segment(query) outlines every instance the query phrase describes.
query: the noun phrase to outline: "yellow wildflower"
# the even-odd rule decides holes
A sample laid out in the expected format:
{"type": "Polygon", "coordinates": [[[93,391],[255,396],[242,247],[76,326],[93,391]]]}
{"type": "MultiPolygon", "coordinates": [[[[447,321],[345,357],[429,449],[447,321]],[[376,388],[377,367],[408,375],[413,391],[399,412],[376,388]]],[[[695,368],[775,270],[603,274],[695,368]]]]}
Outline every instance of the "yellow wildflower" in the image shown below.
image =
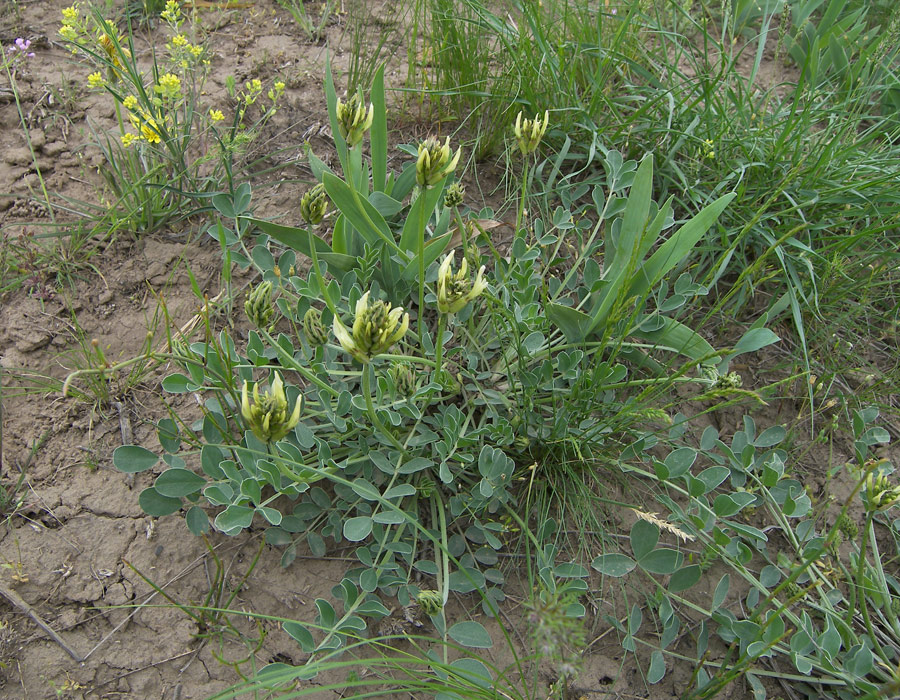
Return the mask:
{"type": "Polygon", "coordinates": [[[210,117],[213,122],[218,122],[223,121],[225,117],[221,110],[210,109],[209,114],[210,117]]]}
{"type": "Polygon", "coordinates": [[[273,85],[276,91],[276,92],[280,93],[284,91],[285,87],[286,87],[284,82],[280,80],[276,80],[273,85]]]}
{"type": "Polygon", "coordinates": [[[130,147],[138,139],[134,134],[130,133],[126,133],[121,137],[122,147],[126,148],[130,147]]]}
{"type": "Polygon", "coordinates": [[[168,73],[160,77],[159,82],[154,88],[157,93],[168,99],[175,99],[179,96],[181,89],[181,81],[177,76],[171,73],[168,73]]]}
{"type": "Polygon", "coordinates": [[[64,25],[73,25],[79,20],[79,12],[78,3],[76,2],[71,6],[62,10],[63,21],[64,25]]]}
{"type": "Polygon", "coordinates": [[[188,45],[188,49],[195,58],[199,58],[202,54],[204,50],[202,46],[198,45],[188,45]]]}
{"type": "Polygon", "coordinates": [[[93,89],[97,89],[103,87],[104,83],[104,80],[100,72],[94,72],[89,75],[87,79],[88,86],[93,89]]]}
{"type": "Polygon", "coordinates": [[[181,34],[177,34],[172,38],[172,42],[173,46],[178,47],[183,47],[189,45],[188,41],[185,35],[181,34]]]}
{"type": "Polygon", "coordinates": [[[177,0],[167,0],[165,8],[160,14],[161,18],[167,22],[178,24],[180,17],[180,7],[177,0]]]}
{"type": "Polygon", "coordinates": [[[78,32],[75,27],[65,24],[60,28],[59,33],[62,38],[68,41],[73,42],[77,40],[78,36],[78,32]]]}
{"type": "Polygon", "coordinates": [[[137,106],[138,103],[136,97],[133,95],[127,95],[122,102],[124,107],[129,110],[134,110],[137,106]]]}
{"type": "Polygon", "coordinates": [[[155,144],[160,143],[161,140],[157,124],[154,119],[150,118],[145,123],[141,124],[141,137],[149,143],[155,144]]]}

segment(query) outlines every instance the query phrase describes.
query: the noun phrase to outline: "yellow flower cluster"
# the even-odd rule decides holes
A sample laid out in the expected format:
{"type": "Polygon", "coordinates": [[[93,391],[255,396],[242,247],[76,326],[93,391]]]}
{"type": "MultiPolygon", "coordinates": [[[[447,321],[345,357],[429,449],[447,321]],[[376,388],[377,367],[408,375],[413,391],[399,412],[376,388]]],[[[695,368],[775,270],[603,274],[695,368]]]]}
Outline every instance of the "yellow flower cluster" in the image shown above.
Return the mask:
{"type": "Polygon", "coordinates": [[[209,113],[210,119],[214,122],[219,122],[225,119],[223,112],[220,110],[214,109],[210,109],[209,113]]]}
{"type": "Polygon", "coordinates": [[[103,87],[105,83],[102,74],[99,72],[95,72],[88,75],[87,82],[89,88],[94,89],[98,89],[103,87]]]}
{"type": "Polygon", "coordinates": [[[180,97],[181,89],[181,82],[178,76],[171,73],[167,73],[160,77],[159,82],[153,89],[165,99],[173,100],[180,97]]]}
{"type": "Polygon", "coordinates": [[[160,16],[163,20],[176,26],[180,24],[182,20],[181,15],[181,11],[179,3],[177,0],[167,0],[165,8],[160,14],[160,16]]]}

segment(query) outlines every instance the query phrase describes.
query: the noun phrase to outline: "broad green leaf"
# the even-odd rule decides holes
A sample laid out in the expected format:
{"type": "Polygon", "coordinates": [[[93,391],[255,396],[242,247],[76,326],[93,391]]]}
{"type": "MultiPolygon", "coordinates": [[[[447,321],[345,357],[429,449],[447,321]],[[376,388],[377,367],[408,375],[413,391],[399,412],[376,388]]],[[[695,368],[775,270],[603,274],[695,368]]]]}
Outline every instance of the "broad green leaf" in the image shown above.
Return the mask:
{"type": "Polygon", "coordinates": [[[724,602],[727,596],[730,586],[730,574],[724,574],[717,585],[714,592],[712,601],[711,612],[715,612],[724,602]]]}
{"type": "Polygon", "coordinates": [[[665,676],[666,670],[664,655],[660,650],[654,650],[651,655],[650,665],[647,672],[647,682],[651,684],[658,683],[665,676]]]}
{"type": "Polygon", "coordinates": [[[713,510],[716,515],[721,518],[729,517],[735,514],[755,500],[755,498],[752,494],[745,492],[736,492],[731,494],[721,494],[716,497],[713,504],[713,510]]]}
{"type": "Polygon", "coordinates": [[[312,635],[307,628],[298,622],[294,621],[287,621],[283,623],[283,628],[288,634],[291,637],[300,644],[302,650],[306,653],[311,653],[315,648],[315,643],[312,635]]]}
{"type": "Polygon", "coordinates": [[[372,517],[366,516],[358,516],[345,520],[343,527],[343,533],[345,538],[350,541],[355,542],[363,540],[371,533],[373,525],[372,517]]]}
{"type": "MultiPolygon", "coordinates": [[[[438,258],[445,249],[452,235],[448,232],[440,236],[435,237],[427,241],[425,245],[424,256],[426,269],[438,258]]],[[[410,261],[408,262],[401,275],[402,279],[409,281],[415,279],[418,273],[418,256],[414,255],[410,261]]]]}
{"type": "MultiPolygon", "coordinates": [[[[450,667],[455,675],[459,676],[464,682],[473,684],[485,689],[491,688],[493,684],[493,679],[490,672],[483,662],[473,658],[466,657],[455,660],[451,663],[450,667]]],[[[442,695],[456,698],[460,698],[454,693],[446,693],[442,695]]],[[[472,694],[473,698],[478,695],[472,694]]]]}
{"type": "Polygon", "coordinates": [[[617,553],[598,555],[591,563],[592,568],[598,571],[602,574],[614,577],[623,577],[633,570],[636,566],[636,562],[628,556],[617,553]]]}
{"type": "Polygon", "coordinates": [[[651,256],[642,266],[641,271],[633,280],[627,296],[642,298],[659,283],[664,276],[688,254],[716,221],[721,213],[734,197],[736,193],[730,193],[719,198],[707,206],[690,220],[684,224],[664,243],[651,256]]]}
{"type": "MultiPolygon", "coordinates": [[[[303,228],[285,226],[261,219],[247,218],[259,229],[277,241],[302,254],[311,257],[311,249],[309,243],[309,232],[303,228]]],[[[330,269],[346,273],[355,268],[358,264],[354,256],[333,252],[332,248],[323,240],[317,236],[313,235],[313,243],[319,260],[325,262],[330,269]]]]}
{"type": "Polygon", "coordinates": [[[138,501],[140,506],[144,512],[153,517],[161,517],[175,513],[181,508],[182,502],[180,498],[175,498],[164,496],[157,492],[155,488],[151,487],[143,490],[140,494],[138,501]]]}
{"type": "Polygon", "coordinates": [[[693,360],[710,359],[715,359],[716,351],[704,338],[695,331],[679,321],[662,315],[659,319],[663,324],[658,330],[646,331],[636,328],[630,330],[631,334],[652,343],[669,348],[678,353],[693,360]]]}
{"type": "Polygon", "coordinates": [[[120,471],[127,473],[136,473],[147,470],[152,467],[158,462],[159,458],[156,454],[142,447],[135,445],[124,445],[115,449],[113,453],[113,464],[120,471]]]}
{"type": "Polygon", "coordinates": [[[636,559],[640,560],[655,548],[659,540],[660,531],[658,526],[643,519],[637,519],[632,528],[630,534],[630,541],[633,552],[636,559]]]}
{"type": "Polygon", "coordinates": [[[187,512],[185,517],[186,523],[191,533],[197,536],[204,534],[209,531],[210,527],[209,519],[206,513],[198,506],[192,506],[187,512]]]}
{"type": "Polygon", "coordinates": [[[174,498],[179,498],[200,491],[207,483],[205,479],[189,470],[173,468],[165,471],[158,477],[154,485],[155,489],[162,495],[174,498]]]}
{"type": "Polygon", "coordinates": [[[592,318],[583,312],[557,303],[550,303],[546,305],[547,318],[562,331],[568,341],[572,343],[579,343],[585,339],[592,326],[592,318]]]}
{"type": "Polygon", "coordinates": [[[493,645],[492,639],[486,629],[479,623],[475,621],[466,621],[455,624],[449,628],[448,633],[451,638],[458,643],[464,646],[474,648],[491,648],[493,645]]]}
{"type": "Polygon", "coordinates": [[[252,522],[254,509],[246,506],[229,505],[227,508],[216,516],[214,523],[217,529],[228,534],[236,534],[236,532],[249,527],[252,522]]]}
{"type": "Polygon", "coordinates": [[[680,568],[683,561],[683,555],[678,551],[666,548],[658,548],[643,557],[638,562],[642,569],[650,573],[665,575],[674,573],[680,568]]]}
{"type": "Polygon", "coordinates": [[[370,130],[370,150],[372,165],[372,180],[374,192],[385,192],[388,144],[387,139],[386,108],[384,85],[384,63],[375,72],[370,93],[370,100],[373,106],[373,120],[370,130]]]}
{"type": "Polygon", "coordinates": [[[677,593],[686,590],[694,585],[700,580],[702,573],[700,565],[691,565],[680,568],[672,575],[667,588],[670,592],[677,593]]]}
{"type": "Polygon", "coordinates": [[[349,185],[336,176],[326,173],[323,177],[323,182],[329,196],[335,205],[367,242],[373,245],[377,245],[386,240],[393,241],[393,234],[381,214],[362,196],[354,196],[349,185]]]}
{"type": "Polygon", "coordinates": [[[417,250],[417,241],[419,236],[424,235],[422,227],[430,218],[443,194],[443,181],[421,193],[412,205],[405,221],[399,244],[401,250],[413,251],[417,250]]]}

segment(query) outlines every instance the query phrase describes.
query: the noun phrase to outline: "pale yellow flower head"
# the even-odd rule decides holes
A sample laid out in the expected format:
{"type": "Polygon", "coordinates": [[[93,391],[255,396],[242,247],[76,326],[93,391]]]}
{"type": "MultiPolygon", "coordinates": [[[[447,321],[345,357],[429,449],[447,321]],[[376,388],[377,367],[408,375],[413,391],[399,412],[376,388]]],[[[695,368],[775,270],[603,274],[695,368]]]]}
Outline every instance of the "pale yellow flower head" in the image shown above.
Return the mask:
{"type": "Polygon", "coordinates": [[[459,147],[453,155],[450,148],[450,141],[448,136],[443,144],[435,137],[430,137],[419,145],[416,166],[416,175],[417,183],[422,187],[431,187],[440,182],[454,171],[458,163],[462,151],[459,147]]]}
{"type": "Polygon", "coordinates": [[[357,301],[352,329],[348,330],[335,314],[333,331],[344,350],[361,363],[366,364],[376,356],[385,352],[405,335],[409,326],[409,313],[404,313],[402,307],[392,308],[390,304],[382,301],[370,301],[368,291],[357,301]]]}
{"type": "Polygon", "coordinates": [[[438,274],[438,308],[441,313],[456,313],[463,309],[467,303],[478,297],[487,287],[484,277],[485,266],[481,266],[473,282],[468,273],[468,261],[463,257],[459,271],[454,273],[452,269],[454,254],[446,256],[441,264],[438,274]]]}
{"type": "Polygon", "coordinates": [[[546,110],[542,120],[538,114],[533,120],[527,118],[523,119],[523,113],[520,111],[517,116],[514,128],[514,132],[517,143],[520,150],[523,155],[527,155],[532,153],[536,150],[546,131],[549,121],[549,112],[546,110]]]}
{"type": "Polygon", "coordinates": [[[367,109],[359,92],[352,94],[346,103],[338,98],[336,106],[336,114],[340,133],[349,147],[353,147],[360,143],[373,122],[374,114],[374,107],[371,103],[367,109]]]}
{"type": "Polygon", "coordinates": [[[288,412],[288,403],[280,376],[277,372],[270,388],[261,397],[257,384],[252,385],[253,402],[251,403],[249,397],[248,385],[245,381],[242,390],[241,413],[256,437],[265,442],[275,442],[285,437],[299,422],[303,401],[302,395],[298,398],[291,413],[288,412]]]}

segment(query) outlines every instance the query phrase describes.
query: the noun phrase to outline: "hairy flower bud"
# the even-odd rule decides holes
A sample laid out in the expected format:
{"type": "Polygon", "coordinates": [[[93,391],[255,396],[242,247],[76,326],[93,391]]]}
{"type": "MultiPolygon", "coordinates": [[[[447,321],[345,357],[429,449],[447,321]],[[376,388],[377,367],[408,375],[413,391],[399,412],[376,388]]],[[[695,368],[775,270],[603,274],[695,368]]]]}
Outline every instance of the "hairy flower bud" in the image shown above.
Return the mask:
{"type": "Polygon", "coordinates": [[[272,304],[272,282],[265,281],[250,290],[245,301],[244,308],[246,314],[251,323],[257,328],[261,330],[268,328],[274,315],[274,308],[272,304]]]}
{"type": "Polygon", "coordinates": [[[405,362],[397,362],[390,367],[389,373],[399,396],[409,398],[414,394],[417,388],[415,371],[409,363],[405,362]]]}
{"type": "Polygon", "coordinates": [[[486,266],[481,266],[474,281],[468,276],[468,263],[466,259],[462,259],[460,270],[454,274],[452,267],[454,254],[446,256],[439,269],[438,276],[438,308],[441,313],[457,313],[470,301],[479,296],[487,287],[483,274],[486,266]]]}
{"type": "Polygon", "coordinates": [[[543,121],[538,114],[533,120],[527,118],[523,119],[523,113],[520,111],[517,116],[514,128],[514,132],[517,143],[520,150],[523,155],[527,155],[532,153],[536,150],[546,131],[549,121],[549,112],[545,110],[543,121]]]}
{"type": "Polygon", "coordinates": [[[314,347],[323,345],[328,341],[327,332],[322,322],[321,314],[316,308],[309,308],[303,316],[302,327],[303,331],[308,343],[314,347]]]}
{"type": "Polygon", "coordinates": [[[392,308],[388,303],[381,301],[370,301],[369,292],[365,292],[356,304],[354,321],[351,330],[347,329],[336,314],[334,320],[333,331],[344,350],[364,365],[377,355],[385,352],[406,334],[409,324],[409,313],[403,313],[402,307],[392,308]]]}
{"type": "Polygon", "coordinates": [[[339,98],[336,105],[336,114],[340,133],[349,147],[353,147],[360,143],[365,133],[372,125],[374,114],[374,106],[370,104],[367,111],[360,92],[355,92],[346,103],[339,98]]]}
{"type": "Polygon", "coordinates": [[[451,154],[449,136],[442,145],[436,137],[430,137],[419,145],[416,166],[416,175],[417,183],[422,187],[432,187],[454,171],[459,160],[461,152],[459,147],[455,154],[451,154]]]}
{"type": "Polygon", "coordinates": [[[439,614],[443,608],[443,600],[440,592],[435,590],[421,590],[416,597],[416,601],[422,610],[422,611],[431,616],[439,614]]]}
{"type": "Polygon", "coordinates": [[[243,383],[241,413],[255,436],[265,442],[275,442],[285,437],[299,422],[303,401],[302,395],[297,399],[292,413],[288,413],[288,403],[280,376],[277,372],[270,388],[261,397],[257,385],[252,385],[253,403],[249,401],[248,383],[243,383]]]}
{"type": "Polygon", "coordinates": [[[457,182],[453,182],[448,188],[445,195],[444,203],[446,207],[458,207],[464,201],[465,189],[457,182]]]}
{"type": "Polygon", "coordinates": [[[323,184],[319,183],[306,192],[305,192],[300,201],[300,212],[302,217],[307,224],[312,227],[318,225],[323,219],[327,211],[329,201],[323,184]]]}

